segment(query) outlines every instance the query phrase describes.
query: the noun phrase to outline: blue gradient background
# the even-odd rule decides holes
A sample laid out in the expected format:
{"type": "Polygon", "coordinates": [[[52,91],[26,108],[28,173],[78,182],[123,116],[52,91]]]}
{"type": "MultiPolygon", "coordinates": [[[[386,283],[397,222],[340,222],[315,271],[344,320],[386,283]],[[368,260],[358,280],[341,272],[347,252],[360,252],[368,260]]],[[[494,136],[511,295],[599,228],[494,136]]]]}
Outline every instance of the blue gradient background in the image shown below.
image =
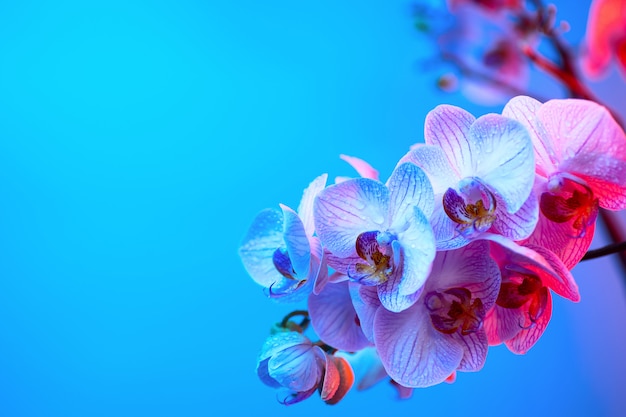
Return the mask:
{"type": "MultiPolygon", "coordinates": [[[[587,262],[574,270],[583,298],[578,305],[556,298],[552,322],[544,336],[526,356],[515,356],[502,347],[491,348],[485,368],[480,373],[460,374],[456,383],[416,391],[409,401],[396,401],[394,389],[384,384],[363,392],[352,392],[338,405],[330,408],[314,398],[289,408],[277,404],[273,390],[261,384],[254,372],[256,355],[272,324],[291,308],[270,302],[244,271],[235,250],[257,211],[283,203],[295,207],[305,186],[318,174],[352,175],[351,169],[337,157],[341,152],[362,157],[379,169],[384,179],[412,143],[422,140],[423,118],[438,103],[462,105],[478,115],[501,108],[483,109],[457,95],[442,95],[433,88],[433,73],[419,72],[417,61],[428,45],[413,30],[409,1],[350,2],[242,1],[59,1],[51,2],[0,2],[0,416],[87,416],[346,415],[619,415],[626,405],[626,303],[626,294],[617,265],[610,259],[587,262]]],[[[578,42],[584,30],[587,1],[561,7],[558,15],[572,23],[569,41],[578,42]]],[[[594,85],[607,101],[618,104],[621,96],[606,83],[594,85]]],[[[538,77],[532,87],[559,95],[538,77]]],[[[602,229],[595,244],[602,244],[602,229]]]]}

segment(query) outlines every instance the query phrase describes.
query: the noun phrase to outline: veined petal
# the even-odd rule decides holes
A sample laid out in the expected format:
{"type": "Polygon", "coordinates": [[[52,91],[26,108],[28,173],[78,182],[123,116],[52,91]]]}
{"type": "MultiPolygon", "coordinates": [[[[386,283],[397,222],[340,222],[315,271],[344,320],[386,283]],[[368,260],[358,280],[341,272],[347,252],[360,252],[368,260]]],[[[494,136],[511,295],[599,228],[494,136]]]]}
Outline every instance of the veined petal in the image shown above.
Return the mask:
{"type": "Polygon", "coordinates": [[[537,113],[541,103],[535,99],[527,96],[518,96],[511,99],[505,106],[503,110],[502,115],[519,121],[528,130],[532,141],[535,154],[536,164],[536,170],[538,174],[546,178],[552,173],[556,171],[556,167],[558,160],[551,141],[542,124],[538,122],[537,113]]]}
{"type": "Polygon", "coordinates": [[[524,323],[524,312],[519,308],[515,309],[509,308],[503,308],[495,305],[487,314],[483,323],[483,327],[487,336],[489,345],[498,345],[514,337],[522,328],[520,323],[524,323]]]}
{"type": "Polygon", "coordinates": [[[309,273],[310,262],[311,258],[311,250],[308,238],[303,224],[297,213],[287,206],[280,204],[283,214],[283,233],[285,245],[293,268],[299,278],[303,279],[307,277],[309,273]]]}
{"type": "MultiPolygon", "coordinates": [[[[518,241],[529,237],[535,228],[539,217],[539,209],[538,200],[535,194],[531,191],[530,195],[519,210],[515,213],[511,214],[504,210],[497,209],[496,214],[496,219],[491,227],[504,236],[514,241],[518,241]]],[[[497,196],[496,198],[498,208],[501,201],[497,196]]]]}
{"type": "Polygon", "coordinates": [[[517,354],[525,354],[539,339],[545,330],[551,318],[552,306],[552,301],[551,296],[548,292],[547,302],[543,314],[533,323],[525,323],[524,328],[515,336],[511,339],[505,342],[510,351],[517,354]]]}
{"type": "Polygon", "coordinates": [[[487,312],[495,302],[500,286],[501,279],[498,265],[491,257],[489,253],[489,245],[487,241],[477,240],[458,250],[438,252],[435,258],[431,274],[427,282],[427,291],[460,287],[470,289],[472,297],[481,299],[484,308],[487,312]]]}
{"type": "Polygon", "coordinates": [[[239,248],[239,254],[246,270],[253,280],[264,287],[268,287],[277,281],[282,279],[282,275],[277,271],[273,261],[273,255],[276,250],[283,245],[283,217],[280,211],[273,209],[265,209],[256,216],[241,244],[239,248]]]}
{"type": "Polygon", "coordinates": [[[484,331],[480,330],[466,335],[462,335],[458,332],[451,335],[454,340],[463,348],[464,354],[457,370],[460,371],[470,372],[479,371],[484,365],[486,359],[488,348],[488,344],[487,337],[484,331]]]}
{"type": "Polygon", "coordinates": [[[403,269],[403,276],[398,286],[398,290],[401,295],[409,295],[413,294],[422,288],[431,270],[436,251],[434,235],[429,220],[416,206],[414,209],[414,218],[411,222],[409,228],[398,236],[402,249],[404,258],[403,269]]]}
{"type": "Polygon", "coordinates": [[[420,290],[410,294],[400,294],[399,287],[400,283],[403,278],[403,268],[394,268],[387,281],[382,283],[377,286],[378,295],[383,306],[387,309],[393,312],[400,312],[412,306],[417,300],[422,291],[420,290]]]}
{"type": "Polygon", "coordinates": [[[470,127],[476,118],[468,112],[458,107],[449,105],[439,105],[429,112],[425,121],[425,142],[429,145],[435,145],[442,148],[452,167],[460,178],[468,177],[474,170],[474,159],[471,152],[468,141],[470,127]]]}
{"type": "Polygon", "coordinates": [[[553,145],[562,164],[567,164],[571,167],[582,166],[575,161],[580,157],[587,158],[592,155],[608,155],[622,160],[626,159],[626,139],[623,131],[604,107],[592,101],[576,99],[563,99],[559,100],[550,100],[543,104],[537,112],[537,116],[543,125],[552,141],[553,145]]]}
{"type": "Polygon", "coordinates": [[[594,198],[598,198],[600,207],[615,211],[626,209],[626,160],[622,160],[606,155],[587,155],[579,155],[575,160],[576,165],[572,159],[563,164],[563,168],[574,173],[578,177],[585,181],[593,191],[594,198]]]}
{"type": "Polygon", "coordinates": [[[362,332],[368,340],[373,343],[374,339],[373,332],[374,319],[376,312],[381,306],[376,287],[366,286],[353,282],[349,282],[349,290],[353,305],[357,314],[362,332]]]}
{"type": "Polygon", "coordinates": [[[323,291],[317,295],[310,295],[308,302],[308,306],[313,328],[322,341],[340,350],[351,351],[357,351],[368,345],[369,341],[361,329],[360,322],[351,298],[348,280],[338,283],[326,285],[323,291]]]}
{"type": "Polygon", "coordinates": [[[595,230],[595,222],[588,226],[581,237],[580,231],[572,226],[573,220],[563,223],[557,223],[550,220],[540,214],[536,227],[530,237],[520,242],[522,245],[533,245],[543,247],[552,252],[563,261],[567,269],[572,269],[582,258],[591,245],[595,230]]]}
{"type": "Polygon", "coordinates": [[[323,401],[327,401],[329,399],[334,395],[340,383],[340,376],[335,362],[333,361],[331,356],[327,354],[324,354],[325,368],[322,385],[320,391],[320,396],[323,401]]]}
{"type": "Polygon", "coordinates": [[[297,212],[301,219],[308,237],[313,236],[315,227],[314,224],[313,207],[315,198],[320,191],[325,188],[327,181],[328,174],[322,174],[313,180],[310,184],[304,191],[298,207],[297,212]]]}
{"type": "Polygon", "coordinates": [[[382,362],[389,375],[400,384],[407,387],[425,387],[434,385],[444,381],[453,371],[457,369],[463,357],[463,349],[447,335],[441,333],[433,328],[428,313],[423,305],[418,304],[400,313],[395,313],[380,308],[376,314],[374,338],[382,362]]]}
{"type": "Polygon", "coordinates": [[[362,178],[357,178],[329,186],[320,192],[315,201],[315,223],[317,232],[324,246],[331,252],[337,256],[342,257],[348,256],[354,253],[356,239],[360,233],[367,231],[385,230],[388,223],[389,192],[386,186],[378,181],[362,178]]]}
{"type": "Polygon", "coordinates": [[[432,214],[434,206],[434,194],[428,178],[422,169],[413,163],[408,162],[402,164],[395,168],[387,183],[390,201],[389,206],[389,211],[392,222],[391,228],[395,230],[402,228],[404,224],[411,221],[414,214],[414,207],[419,208],[428,218],[432,214]]]}
{"type": "Polygon", "coordinates": [[[493,189],[502,199],[508,212],[513,213],[519,210],[528,197],[534,184],[535,174],[535,163],[532,143],[528,132],[522,124],[514,120],[495,114],[487,114],[477,119],[470,129],[471,139],[469,143],[469,148],[476,161],[476,169],[473,175],[480,178],[493,189]]]}
{"type": "Polygon", "coordinates": [[[277,333],[267,338],[262,347],[259,356],[258,362],[260,362],[271,357],[280,351],[290,347],[302,344],[311,344],[310,340],[302,334],[294,331],[286,332],[277,333]]]}
{"type": "Polygon", "coordinates": [[[340,158],[345,161],[353,167],[361,177],[375,180],[379,180],[379,174],[377,170],[373,168],[370,164],[363,160],[359,158],[342,154],[341,153],[340,158]]]}
{"type": "Polygon", "coordinates": [[[438,146],[432,145],[419,144],[414,147],[404,156],[400,160],[397,165],[398,166],[404,163],[409,162],[413,163],[422,168],[429,178],[434,194],[443,194],[447,189],[456,185],[461,178],[452,168],[448,159],[443,149],[438,146]]]}
{"type": "Polygon", "coordinates": [[[266,358],[257,364],[257,374],[260,380],[265,384],[273,388],[277,388],[281,387],[281,384],[269,375],[268,366],[269,358],[266,358]]]}
{"type": "Polygon", "coordinates": [[[287,348],[280,351],[271,357],[268,362],[268,374],[283,386],[291,390],[301,392],[306,391],[316,386],[321,381],[322,373],[320,366],[320,360],[324,354],[320,347],[309,344],[307,345],[298,345],[287,348]]]}
{"type": "Polygon", "coordinates": [[[580,301],[580,296],[578,287],[570,271],[559,257],[544,247],[528,244],[527,247],[533,250],[541,256],[546,263],[540,266],[546,273],[541,276],[542,282],[557,294],[574,302],[580,301]]]}
{"type": "Polygon", "coordinates": [[[327,283],[329,279],[328,269],[326,255],[322,246],[318,238],[316,237],[310,238],[311,250],[311,267],[309,279],[314,281],[313,293],[319,294],[327,283]]]}

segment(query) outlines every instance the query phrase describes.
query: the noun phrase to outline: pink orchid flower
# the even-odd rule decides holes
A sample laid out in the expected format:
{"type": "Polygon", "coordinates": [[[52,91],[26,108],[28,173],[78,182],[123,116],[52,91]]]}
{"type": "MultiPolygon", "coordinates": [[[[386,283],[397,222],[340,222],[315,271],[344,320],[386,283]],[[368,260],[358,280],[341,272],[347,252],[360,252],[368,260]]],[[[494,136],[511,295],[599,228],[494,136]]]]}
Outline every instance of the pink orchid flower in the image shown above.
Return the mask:
{"type": "Polygon", "coordinates": [[[489,254],[489,244],[485,241],[477,241],[460,249],[438,252],[430,275],[419,299],[412,307],[399,313],[394,313],[382,308],[376,311],[374,322],[374,340],[382,362],[389,375],[402,386],[415,388],[431,386],[448,380],[455,371],[479,371],[485,363],[488,347],[488,340],[482,325],[486,313],[495,303],[500,285],[500,270],[489,254]]]}
{"type": "Polygon", "coordinates": [[[570,272],[558,257],[544,248],[535,246],[519,246],[498,236],[491,244],[491,254],[498,264],[501,272],[502,279],[499,293],[494,307],[486,316],[484,324],[490,346],[505,343],[509,350],[517,354],[525,354],[539,339],[545,330],[551,318],[552,302],[551,290],[563,297],[575,302],[580,300],[578,288],[570,272]]]}
{"type": "Polygon", "coordinates": [[[431,181],[436,201],[434,212],[431,219],[439,251],[462,247],[487,232],[501,234],[513,240],[518,240],[528,237],[534,229],[537,219],[537,200],[532,191],[535,165],[532,144],[527,130],[517,121],[494,114],[483,115],[477,119],[468,112],[458,107],[447,105],[439,105],[427,115],[425,125],[425,144],[415,145],[398,163],[411,162],[423,168],[431,181]]]}
{"type": "Polygon", "coordinates": [[[577,264],[590,246],[595,230],[595,222],[599,207],[611,210],[622,210],[626,208],[626,137],[623,131],[604,107],[594,102],[577,99],[551,100],[543,104],[531,97],[518,96],[508,102],[503,111],[503,115],[518,120],[527,127],[532,139],[536,161],[535,192],[540,198],[540,214],[538,224],[532,235],[523,242],[546,248],[560,257],[570,270],[577,264]]]}
{"type": "Polygon", "coordinates": [[[323,174],[315,179],[304,192],[297,212],[287,206],[280,204],[281,210],[265,209],[257,215],[240,245],[239,254],[245,268],[253,280],[268,290],[269,296],[277,301],[292,302],[304,299],[312,291],[318,293],[329,279],[325,256],[318,237],[314,236],[313,202],[316,195],[325,187],[327,175],[323,174]]]}
{"type": "Polygon", "coordinates": [[[513,9],[513,10],[521,8],[522,4],[522,0],[447,0],[447,5],[449,10],[453,12],[459,7],[468,4],[472,4],[482,8],[491,12],[499,12],[506,9],[513,9]]]}
{"type": "Polygon", "coordinates": [[[293,331],[280,332],[269,337],[264,344],[257,362],[257,373],[262,382],[273,388],[281,388],[286,393],[280,401],[284,404],[289,405],[302,401],[311,396],[318,389],[322,400],[329,404],[335,404],[342,399],[351,388],[354,381],[354,375],[350,364],[344,359],[327,353],[319,346],[313,343],[303,334],[293,331]]]}
{"type": "Polygon", "coordinates": [[[315,228],[328,256],[329,266],[363,285],[375,286],[381,301],[385,307],[393,311],[401,311],[407,308],[417,299],[429,272],[435,253],[433,232],[428,219],[433,210],[433,193],[426,174],[414,164],[408,163],[397,166],[386,184],[367,178],[354,178],[329,186],[320,192],[315,200],[315,228]]]}
{"type": "Polygon", "coordinates": [[[605,73],[612,59],[615,58],[621,67],[622,72],[626,75],[626,0],[593,0],[589,12],[585,44],[586,50],[582,60],[582,68],[589,77],[598,78],[605,73]]]}

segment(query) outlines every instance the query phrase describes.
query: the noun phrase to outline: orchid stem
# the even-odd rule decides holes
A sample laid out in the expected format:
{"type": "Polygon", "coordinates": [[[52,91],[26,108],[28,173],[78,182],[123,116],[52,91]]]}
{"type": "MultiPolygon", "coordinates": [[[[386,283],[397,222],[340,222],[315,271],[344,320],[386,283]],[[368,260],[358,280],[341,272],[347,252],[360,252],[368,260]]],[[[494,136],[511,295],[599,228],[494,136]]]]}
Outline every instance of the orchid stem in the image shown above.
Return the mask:
{"type": "Polygon", "coordinates": [[[593,259],[616,253],[624,253],[626,250],[626,241],[623,242],[615,243],[607,245],[598,249],[590,250],[585,254],[581,260],[582,261],[593,259]]]}

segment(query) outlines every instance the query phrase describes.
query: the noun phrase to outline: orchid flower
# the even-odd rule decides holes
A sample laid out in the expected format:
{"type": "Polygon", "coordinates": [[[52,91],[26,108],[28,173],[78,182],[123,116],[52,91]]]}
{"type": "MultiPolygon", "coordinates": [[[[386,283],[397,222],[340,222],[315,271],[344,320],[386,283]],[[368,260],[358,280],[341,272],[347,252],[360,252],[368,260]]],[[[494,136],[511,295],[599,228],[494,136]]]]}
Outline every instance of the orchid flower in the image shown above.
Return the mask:
{"type": "Polygon", "coordinates": [[[281,210],[265,209],[257,215],[242,242],[239,249],[239,255],[247,271],[253,280],[267,289],[270,297],[279,301],[292,302],[303,299],[312,291],[318,293],[327,281],[328,273],[323,250],[318,238],[314,236],[313,201],[316,195],[325,187],[327,175],[323,174],[315,179],[304,192],[297,212],[287,206],[280,204],[281,210]]]}
{"type": "Polygon", "coordinates": [[[582,67],[586,74],[593,78],[599,78],[605,74],[612,59],[615,57],[621,68],[622,72],[626,77],[626,0],[593,0],[589,11],[585,45],[586,49],[582,61],[582,67]]]}
{"type": "Polygon", "coordinates": [[[411,307],[399,313],[394,313],[382,308],[377,309],[374,322],[374,341],[384,366],[390,376],[401,385],[408,387],[428,387],[448,380],[455,371],[476,371],[482,368],[486,358],[488,347],[488,340],[482,325],[486,314],[495,303],[500,285],[500,274],[498,266],[489,255],[489,244],[485,241],[477,241],[460,249],[438,252],[431,273],[417,302],[411,307]]]}
{"type": "Polygon", "coordinates": [[[382,304],[391,311],[403,311],[417,299],[431,266],[435,253],[434,237],[428,218],[432,212],[433,204],[432,189],[424,172],[414,164],[406,163],[397,167],[386,184],[367,178],[354,178],[329,186],[320,192],[315,201],[315,227],[323,245],[328,254],[329,266],[353,280],[365,285],[376,286],[382,304]]]}
{"type": "Polygon", "coordinates": [[[319,346],[312,343],[304,334],[294,331],[276,333],[268,338],[264,344],[257,362],[257,373],[262,382],[273,388],[282,388],[286,393],[281,402],[287,405],[299,402],[311,396],[318,389],[322,400],[329,404],[334,404],[341,400],[353,385],[354,375],[349,363],[344,359],[327,353],[319,346]]]}
{"type": "Polygon", "coordinates": [[[580,300],[578,288],[570,272],[558,257],[544,248],[530,245],[526,247],[517,245],[513,242],[500,238],[491,242],[491,254],[499,266],[502,278],[500,290],[495,305],[485,318],[485,327],[490,345],[497,345],[504,342],[511,351],[517,354],[525,354],[538,340],[545,330],[551,317],[552,301],[551,290],[563,297],[575,302],[580,300]]]}
{"type": "Polygon", "coordinates": [[[488,231],[505,236],[513,240],[518,240],[528,237],[536,225],[538,212],[536,196],[531,192],[534,179],[534,159],[532,145],[528,132],[521,123],[495,114],[485,115],[477,119],[465,110],[451,105],[440,105],[427,115],[425,127],[425,144],[416,144],[398,163],[412,162],[423,168],[431,181],[436,201],[432,222],[439,251],[460,248],[488,231]]]}
{"type": "Polygon", "coordinates": [[[604,107],[594,102],[577,99],[551,100],[543,104],[531,97],[519,96],[509,101],[503,111],[503,115],[516,119],[527,127],[532,139],[536,161],[536,177],[535,191],[540,199],[540,215],[536,229],[525,242],[546,248],[560,257],[569,269],[573,268],[585,254],[592,241],[599,207],[611,210],[622,210],[626,208],[626,137],[623,131],[604,107]]]}

